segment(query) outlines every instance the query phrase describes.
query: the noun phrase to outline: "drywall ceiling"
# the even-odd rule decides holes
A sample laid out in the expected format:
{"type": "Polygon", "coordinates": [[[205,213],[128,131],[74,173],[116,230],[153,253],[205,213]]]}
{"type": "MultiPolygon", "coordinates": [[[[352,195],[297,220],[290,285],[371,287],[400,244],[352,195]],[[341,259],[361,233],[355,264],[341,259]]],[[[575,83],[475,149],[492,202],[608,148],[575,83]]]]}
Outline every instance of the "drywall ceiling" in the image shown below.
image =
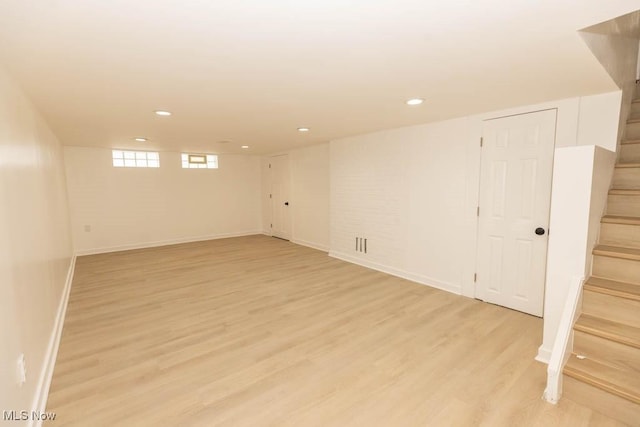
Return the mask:
{"type": "Polygon", "coordinates": [[[422,123],[554,99],[616,90],[612,81],[578,35],[578,30],[638,9],[640,1],[618,0],[489,0],[481,1],[437,0],[250,0],[218,1],[192,0],[0,0],[0,62],[23,87],[65,145],[176,150],[267,153],[382,129],[422,123]],[[409,107],[403,102],[413,96],[427,99],[420,107],[409,107]],[[174,114],[166,119],[152,114],[155,109],[167,109],[174,114]],[[132,141],[137,135],[151,139],[144,144],[132,141]],[[297,127],[308,126],[312,132],[298,133],[297,127]],[[243,143],[252,148],[241,151],[243,143]]]}

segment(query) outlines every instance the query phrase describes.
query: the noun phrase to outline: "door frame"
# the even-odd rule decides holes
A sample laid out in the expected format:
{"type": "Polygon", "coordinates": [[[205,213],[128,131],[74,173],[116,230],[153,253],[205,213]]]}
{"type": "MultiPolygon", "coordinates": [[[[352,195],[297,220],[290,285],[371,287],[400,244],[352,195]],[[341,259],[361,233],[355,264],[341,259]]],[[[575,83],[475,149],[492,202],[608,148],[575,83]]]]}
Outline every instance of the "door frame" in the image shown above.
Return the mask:
{"type": "Polygon", "coordinates": [[[293,216],[291,212],[291,205],[292,185],[291,172],[290,153],[281,153],[268,156],[269,173],[268,171],[268,184],[267,188],[269,201],[269,212],[268,216],[270,225],[269,230],[269,236],[291,241],[293,237],[292,235],[293,225],[293,216]],[[274,207],[275,200],[273,196],[274,172],[272,167],[273,159],[277,157],[286,157],[287,173],[283,175],[287,181],[288,196],[287,194],[288,211],[287,220],[285,225],[286,233],[286,237],[276,236],[273,231],[274,210],[275,206],[274,207]]]}
{"type": "MultiPolygon", "coordinates": [[[[480,243],[480,218],[479,214],[480,204],[480,196],[482,187],[482,164],[483,156],[482,143],[484,135],[484,123],[490,121],[548,111],[555,111],[555,117],[554,140],[551,162],[551,185],[549,189],[548,197],[550,201],[553,187],[553,170],[555,155],[555,149],[558,143],[559,113],[560,108],[557,106],[549,106],[551,107],[537,109],[526,111],[522,110],[511,114],[505,114],[479,119],[478,123],[478,137],[476,141],[480,140],[477,162],[477,191],[475,201],[476,208],[479,212],[476,216],[475,225],[474,266],[473,264],[474,275],[472,279],[472,297],[480,301],[486,302],[478,298],[478,290],[477,273],[479,265],[479,256],[478,252],[480,243]]],[[[544,273],[545,279],[543,287],[542,299],[543,303],[541,317],[544,318],[544,303],[547,283],[546,282],[547,262],[545,262],[544,269],[544,273]]],[[[548,261],[548,253],[549,239],[547,239],[545,251],[548,261]]],[[[551,211],[551,202],[549,205],[549,220],[551,211]]],[[[547,237],[551,233],[547,225],[547,237]]]]}

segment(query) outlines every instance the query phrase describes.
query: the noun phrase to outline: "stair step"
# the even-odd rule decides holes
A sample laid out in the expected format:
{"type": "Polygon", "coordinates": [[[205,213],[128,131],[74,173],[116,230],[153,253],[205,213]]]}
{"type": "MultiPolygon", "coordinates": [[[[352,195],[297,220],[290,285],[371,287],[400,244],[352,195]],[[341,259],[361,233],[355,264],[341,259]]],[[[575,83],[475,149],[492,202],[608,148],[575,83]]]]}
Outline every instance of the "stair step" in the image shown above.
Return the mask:
{"type": "Polygon", "coordinates": [[[582,357],[597,361],[608,366],[627,371],[632,375],[640,376],[640,349],[595,335],[578,330],[573,330],[573,353],[582,357]]]}
{"type": "Polygon", "coordinates": [[[626,259],[604,256],[595,255],[593,258],[592,272],[593,276],[605,278],[615,281],[635,284],[640,285],[640,262],[626,259]]]}
{"type": "Polygon", "coordinates": [[[640,216],[640,189],[622,189],[614,188],[609,191],[609,196],[607,202],[607,215],[626,216],[640,216]]]}
{"type": "Polygon", "coordinates": [[[636,404],[640,405],[640,376],[631,374],[625,370],[611,367],[597,361],[589,359],[579,359],[572,353],[564,369],[566,375],[628,400],[636,404]]]}
{"type": "Polygon", "coordinates": [[[632,196],[640,196],[640,189],[624,189],[612,188],[614,189],[609,190],[609,195],[613,195],[632,196]]]}
{"type": "MultiPolygon", "coordinates": [[[[636,284],[624,282],[620,282],[593,276],[584,283],[584,289],[594,292],[616,296],[622,298],[638,301],[640,302],[640,286],[636,284]]],[[[640,343],[640,334],[639,336],[639,345],[640,343]]]]}
{"type": "MultiPolygon", "coordinates": [[[[618,163],[615,168],[612,184],[613,188],[618,189],[635,190],[640,189],[640,163],[618,163]]],[[[635,156],[636,152],[630,154],[625,151],[621,152],[621,156],[626,155],[630,156],[631,155],[635,156]]]]}
{"type": "Polygon", "coordinates": [[[582,313],[574,326],[574,330],[583,332],[636,348],[640,350],[640,329],[632,326],[593,316],[582,313]]]}
{"type": "Polygon", "coordinates": [[[619,148],[619,154],[618,161],[628,163],[637,163],[640,159],[640,140],[632,140],[630,141],[623,141],[619,148]]]}
{"type": "Polygon", "coordinates": [[[636,248],[631,248],[614,246],[598,245],[594,248],[593,253],[595,255],[604,256],[623,259],[629,260],[640,261],[640,249],[636,248]]]}
{"type": "Polygon", "coordinates": [[[582,313],[591,316],[596,317],[631,326],[636,328],[640,328],[640,301],[633,298],[627,298],[616,295],[610,292],[603,292],[602,288],[594,290],[586,286],[583,291],[582,306],[582,313]]]}
{"type": "Polygon", "coordinates": [[[634,119],[629,119],[627,120],[627,124],[633,124],[640,123],[640,118],[632,118],[634,119]]]}
{"type": "Polygon", "coordinates": [[[640,139],[633,139],[631,140],[625,140],[621,141],[621,145],[631,145],[640,144],[640,139]]]}
{"type": "Polygon", "coordinates": [[[617,221],[616,220],[606,219],[603,216],[601,224],[599,242],[601,245],[631,248],[636,248],[640,249],[640,218],[628,217],[616,217],[618,218],[624,218],[617,221]]]}
{"type": "Polygon", "coordinates": [[[632,225],[640,225],[640,217],[621,216],[613,215],[606,215],[601,218],[603,223],[619,224],[632,225]]]}
{"type": "Polygon", "coordinates": [[[638,426],[640,406],[628,400],[571,377],[565,374],[563,377],[563,398],[576,402],[629,426],[638,426]]]}

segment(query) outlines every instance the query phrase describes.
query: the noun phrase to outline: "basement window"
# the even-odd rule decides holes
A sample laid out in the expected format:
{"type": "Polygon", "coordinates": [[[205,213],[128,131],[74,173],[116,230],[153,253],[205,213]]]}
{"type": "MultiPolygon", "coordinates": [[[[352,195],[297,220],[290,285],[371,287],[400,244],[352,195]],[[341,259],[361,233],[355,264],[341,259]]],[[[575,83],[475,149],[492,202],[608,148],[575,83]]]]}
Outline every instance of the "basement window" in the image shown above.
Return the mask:
{"type": "Polygon", "coordinates": [[[189,169],[218,169],[218,155],[206,154],[182,153],[181,156],[182,164],[182,168],[189,169]]]}
{"type": "Polygon", "coordinates": [[[131,151],[119,150],[112,150],[112,159],[114,167],[124,167],[147,168],[159,168],[159,153],[157,152],[131,151]]]}

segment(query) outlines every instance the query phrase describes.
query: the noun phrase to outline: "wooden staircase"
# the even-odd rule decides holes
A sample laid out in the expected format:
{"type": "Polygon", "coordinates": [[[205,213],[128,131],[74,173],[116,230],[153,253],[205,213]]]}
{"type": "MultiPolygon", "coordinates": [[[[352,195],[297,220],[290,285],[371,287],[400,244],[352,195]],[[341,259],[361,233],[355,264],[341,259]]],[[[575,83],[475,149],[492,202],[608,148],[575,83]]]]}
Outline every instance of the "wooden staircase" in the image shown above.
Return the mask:
{"type": "Polygon", "coordinates": [[[583,288],[582,313],[574,326],[574,337],[573,352],[564,370],[564,397],[581,403],[631,426],[640,426],[640,99],[633,102],[631,115],[627,121],[626,140],[622,142],[608,199],[607,214],[602,218],[599,243],[593,250],[592,276],[585,283],[583,288]]]}

